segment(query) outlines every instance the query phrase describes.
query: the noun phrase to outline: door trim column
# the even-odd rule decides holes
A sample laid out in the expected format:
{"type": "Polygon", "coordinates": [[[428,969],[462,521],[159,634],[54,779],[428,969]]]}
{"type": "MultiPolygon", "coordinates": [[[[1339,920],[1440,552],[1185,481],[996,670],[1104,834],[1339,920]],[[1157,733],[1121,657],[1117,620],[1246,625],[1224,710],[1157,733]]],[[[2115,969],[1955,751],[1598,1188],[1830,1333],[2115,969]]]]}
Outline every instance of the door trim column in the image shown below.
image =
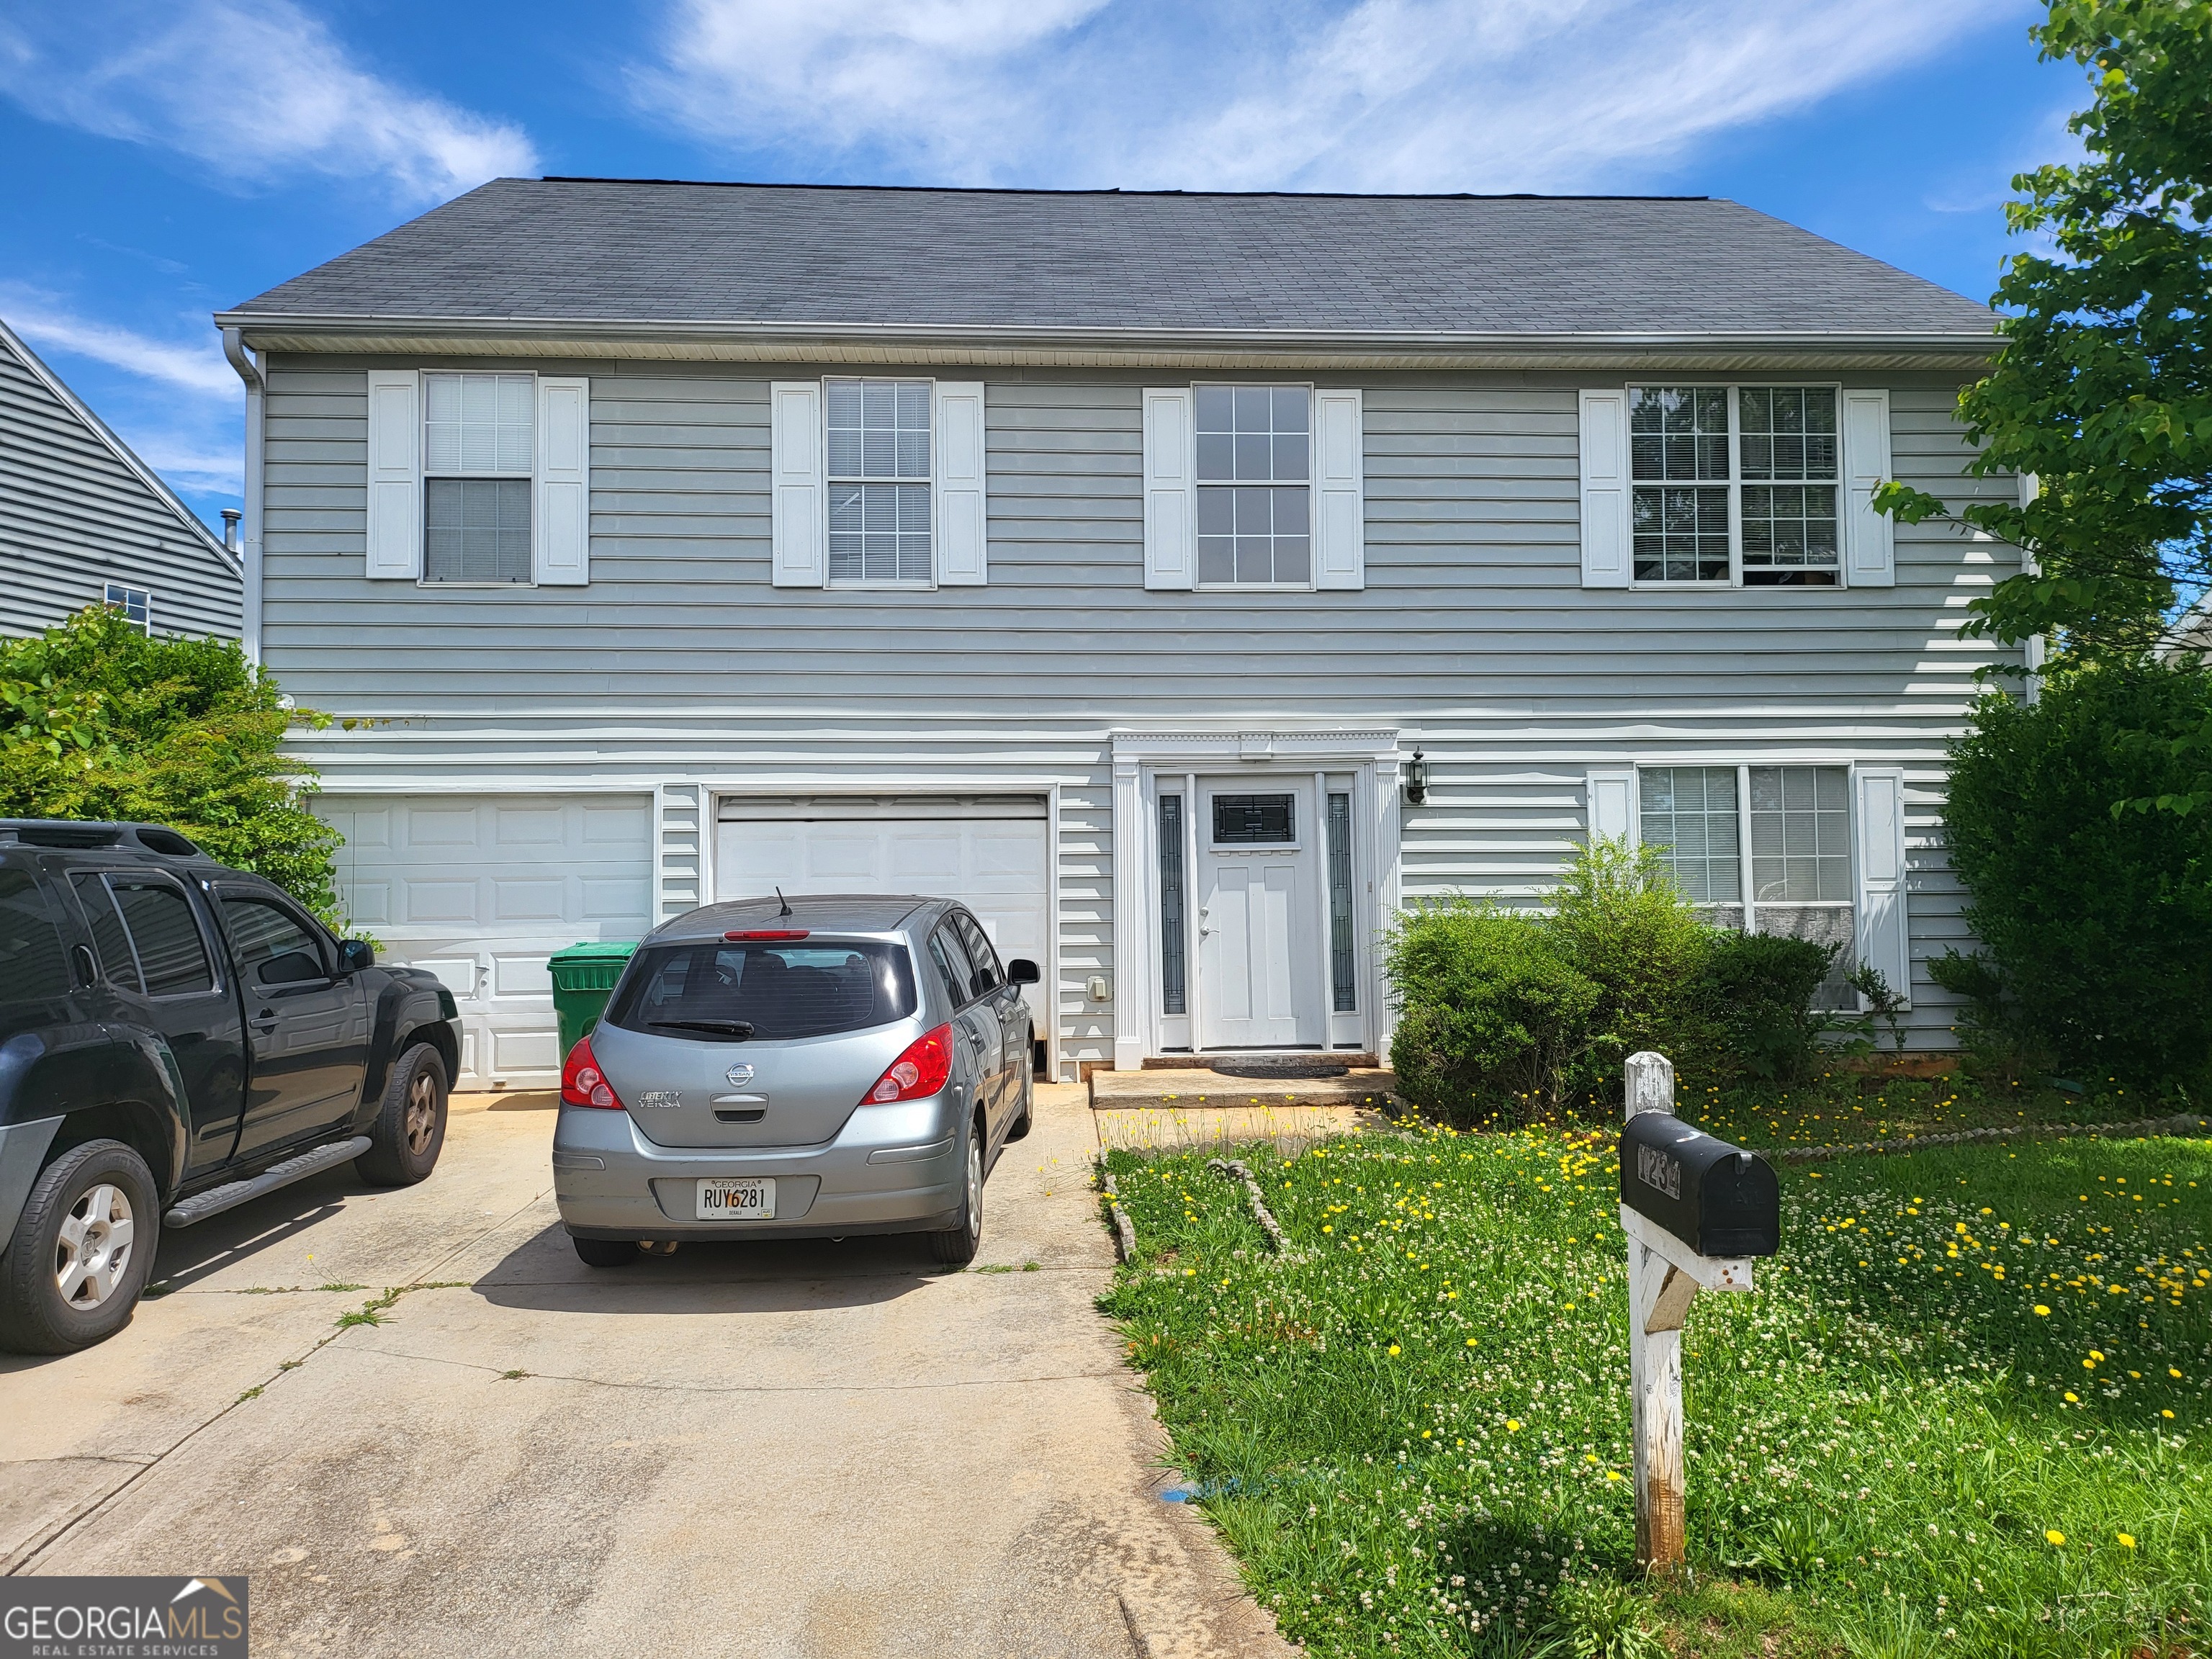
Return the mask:
{"type": "MultiPolygon", "coordinates": [[[[1388,1017],[1374,937],[1396,910],[1400,885],[1397,788],[1401,760],[1395,728],[1358,730],[1123,731],[1112,733],[1112,821],[1114,1066],[1115,1070],[1140,1070],[1146,1056],[1159,1052],[1159,990],[1155,919],[1158,913],[1157,823],[1147,807],[1151,773],[1233,775],[1247,762],[1280,769],[1351,772],[1354,778],[1353,822],[1371,826],[1372,841],[1354,833],[1354,903],[1368,967],[1360,977],[1364,1025],[1369,1041],[1379,1048],[1387,1041],[1388,1017]]],[[[1187,969],[1194,989],[1199,963],[1192,952],[1187,969]]],[[[1186,870],[1186,880],[1195,883],[1197,872],[1186,870]]]]}

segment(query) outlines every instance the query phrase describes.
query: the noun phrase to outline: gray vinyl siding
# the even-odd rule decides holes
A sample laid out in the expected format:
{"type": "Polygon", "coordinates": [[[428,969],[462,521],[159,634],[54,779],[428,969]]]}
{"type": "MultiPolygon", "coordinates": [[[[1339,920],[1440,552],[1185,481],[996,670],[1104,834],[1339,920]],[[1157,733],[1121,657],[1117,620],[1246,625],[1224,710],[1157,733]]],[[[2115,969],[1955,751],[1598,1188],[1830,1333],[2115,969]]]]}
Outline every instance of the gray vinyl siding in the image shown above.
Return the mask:
{"type": "MultiPolygon", "coordinates": [[[[1147,592],[1142,586],[1139,391],[1189,378],[1170,371],[987,369],[989,586],[916,595],[769,586],[767,384],[821,372],[672,363],[534,365],[592,377],[591,583],[526,591],[426,590],[362,577],[366,388],[360,361],[277,357],[269,400],[264,658],[301,703],[377,723],[300,740],[332,789],[356,781],[608,787],[658,776],[838,782],[878,776],[1058,789],[1062,1053],[1109,1054],[1113,1010],[1084,1000],[1084,978],[1113,971],[1110,732],[1118,728],[1395,728],[1431,763],[1428,804],[1402,810],[1403,888],[1407,897],[1462,890],[1535,902],[1585,834],[1588,768],[1834,757],[1907,769],[1915,960],[1964,936],[1939,840],[1943,752],[1996,648],[1957,637],[1966,603],[2014,568],[2004,550],[1932,524],[1897,527],[1897,585],[1892,589],[1584,590],[1579,582],[1577,389],[1601,377],[1550,373],[1383,374],[1332,379],[1365,392],[1365,590],[1258,595],[1147,592]]],[[[1897,475],[1955,499],[2011,485],[1960,477],[1969,452],[1951,416],[1955,380],[1902,373],[1850,381],[1889,386],[1897,475]]],[[[1940,1043],[1951,1016],[1940,992],[1915,971],[1917,1041],[1940,1043]]]]}
{"type": "Polygon", "coordinates": [[[236,571],[178,518],[176,509],[148,485],[0,339],[0,633],[20,635],[40,632],[86,606],[103,601],[107,582],[119,582],[150,592],[155,632],[236,637],[240,629],[241,584],[236,571]]]}

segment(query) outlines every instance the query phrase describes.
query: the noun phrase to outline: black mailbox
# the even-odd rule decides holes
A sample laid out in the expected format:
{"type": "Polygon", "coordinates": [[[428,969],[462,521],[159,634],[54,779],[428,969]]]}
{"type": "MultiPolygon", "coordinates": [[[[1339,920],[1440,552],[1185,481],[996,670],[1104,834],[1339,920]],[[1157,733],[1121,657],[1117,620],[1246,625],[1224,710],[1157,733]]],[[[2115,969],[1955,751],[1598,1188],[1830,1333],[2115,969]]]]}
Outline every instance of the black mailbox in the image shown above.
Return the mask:
{"type": "Polygon", "coordinates": [[[1778,1182],[1771,1168],[1757,1155],[1712,1137],[1663,1112],[1644,1112],[1628,1120],[1620,1146],[1621,1201],[1705,1255],[1720,1257],[1766,1256],[1778,1253],[1779,1228],[1778,1182]]]}

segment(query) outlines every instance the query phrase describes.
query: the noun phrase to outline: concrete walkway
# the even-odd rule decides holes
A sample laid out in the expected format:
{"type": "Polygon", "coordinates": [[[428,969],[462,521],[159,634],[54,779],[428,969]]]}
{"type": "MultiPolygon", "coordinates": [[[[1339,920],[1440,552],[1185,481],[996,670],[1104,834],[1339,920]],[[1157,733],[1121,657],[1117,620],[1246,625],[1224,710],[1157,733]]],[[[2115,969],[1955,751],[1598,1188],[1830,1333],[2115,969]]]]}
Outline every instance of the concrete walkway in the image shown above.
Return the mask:
{"type": "Polygon", "coordinates": [[[258,1655],[601,1655],[714,1650],[750,1656],[1284,1656],[1292,1651],[1249,1598],[1203,1517],[1158,1498],[1164,1447],[1140,1384],[1092,1301],[1109,1285],[1111,1255],[1085,1177],[1097,1133],[1083,1091],[1042,1089],[1038,1128],[1007,1152],[988,1184],[982,1270],[941,1275],[905,1240],[701,1247],[607,1274],[582,1269],[557,1226],[546,1162],[554,1113],[460,1097],[441,1170],[420,1188],[383,1193],[326,1176],[164,1240],[159,1274],[173,1287],[107,1345],[61,1360],[0,1357],[0,1550],[12,1572],[248,1574],[258,1655]],[[409,1287],[370,1325],[335,1322],[391,1287],[409,1287]]]}

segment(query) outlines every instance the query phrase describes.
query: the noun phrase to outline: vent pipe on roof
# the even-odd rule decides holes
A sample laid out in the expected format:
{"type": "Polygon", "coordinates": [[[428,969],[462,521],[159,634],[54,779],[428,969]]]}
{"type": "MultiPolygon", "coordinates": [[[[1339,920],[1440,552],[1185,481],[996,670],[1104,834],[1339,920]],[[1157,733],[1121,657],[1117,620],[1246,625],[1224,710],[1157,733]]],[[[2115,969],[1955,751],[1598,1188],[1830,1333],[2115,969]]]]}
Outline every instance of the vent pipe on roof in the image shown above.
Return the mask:
{"type": "Polygon", "coordinates": [[[240,526],[242,516],[240,510],[234,508],[221,509],[221,517],[223,522],[223,539],[225,546],[234,555],[240,553],[240,526]]]}

